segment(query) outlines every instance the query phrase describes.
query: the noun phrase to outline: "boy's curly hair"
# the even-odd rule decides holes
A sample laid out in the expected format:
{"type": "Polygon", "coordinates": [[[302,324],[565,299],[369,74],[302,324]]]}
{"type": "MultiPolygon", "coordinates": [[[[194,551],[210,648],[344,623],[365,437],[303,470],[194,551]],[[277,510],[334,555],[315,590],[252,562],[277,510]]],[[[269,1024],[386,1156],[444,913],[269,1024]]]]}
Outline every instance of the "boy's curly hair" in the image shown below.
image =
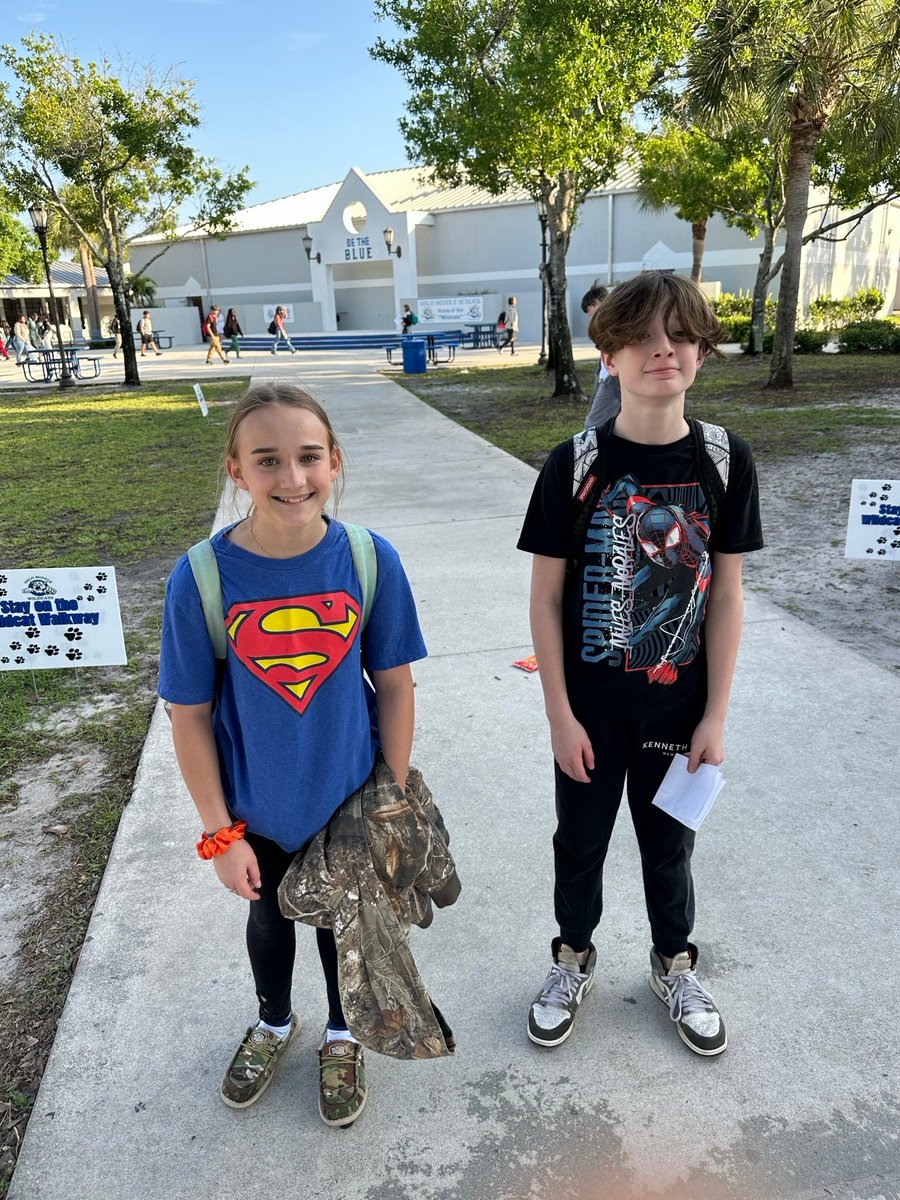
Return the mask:
{"type": "Polygon", "coordinates": [[[724,331],[700,288],[691,279],[660,271],[648,271],[617,285],[600,304],[590,320],[588,332],[596,347],[605,353],[614,353],[624,347],[638,342],[658,312],[662,311],[665,321],[675,309],[686,340],[698,343],[704,355],[711,354],[721,359],[725,357],[715,344],[721,340],[724,331]]]}

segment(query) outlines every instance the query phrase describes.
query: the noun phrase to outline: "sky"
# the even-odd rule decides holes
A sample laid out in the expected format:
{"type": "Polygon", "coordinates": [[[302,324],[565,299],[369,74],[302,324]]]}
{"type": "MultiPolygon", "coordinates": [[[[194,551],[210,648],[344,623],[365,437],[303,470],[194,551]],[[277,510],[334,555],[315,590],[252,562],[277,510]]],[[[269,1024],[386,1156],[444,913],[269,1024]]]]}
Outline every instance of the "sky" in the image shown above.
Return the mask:
{"type": "Polygon", "coordinates": [[[409,163],[397,124],[408,93],[404,82],[393,68],[369,59],[368,49],[379,35],[389,37],[392,26],[375,20],[371,0],[290,0],[273,4],[231,0],[87,0],[52,3],[30,0],[15,4],[0,0],[0,42],[17,44],[30,33],[51,33],[79,58],[96,61],[107,58],[117,66],[123,59],[137,67],[152,64],[159,74],[171,68],[180,76],[195,81],[194,97],[200,106],[202,125],[191,137],[193,147],[231,169],[248,165],[255,186],[246,203],[252,204],[342,180],[352,165],[367,172],[402,167],[409,163]]]}

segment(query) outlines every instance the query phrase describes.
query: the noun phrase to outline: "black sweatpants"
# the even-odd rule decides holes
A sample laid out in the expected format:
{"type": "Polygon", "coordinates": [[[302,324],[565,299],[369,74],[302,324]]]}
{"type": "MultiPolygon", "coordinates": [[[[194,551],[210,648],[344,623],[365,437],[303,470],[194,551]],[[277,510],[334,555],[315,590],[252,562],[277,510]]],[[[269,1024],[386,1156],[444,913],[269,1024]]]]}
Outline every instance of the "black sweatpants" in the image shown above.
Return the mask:
{"type": "Polygon", "coordinates": [[[555,867],[555,911],[563,942],[577,951],[586,949],[602,914],[602,870],[625,785],[641,856],[645,896],[653,943],[658,952],[670,958],[686,948],[694,917],[694,894],[690,863],[695,834],[651,803],[670,764],[673,752],[686,752],[704,706],[693,704],[672,714],[646,722],[600,717],[583,722],[592,744],[596,763],[588,784],[574,781],[556,766],[556,804],[558,824],[553,840],[555,867]]]}
{"type": "MultiPolygon", "coordinates": [[[[278,905],[277,890],[294,856],[274,842],[259,835],[248,832],[246,838],[257,857],[261,880],[258,900],[250,902],[246,933],[247,947],[259,1002],[259,1018],[272,1026],[289,1024],[291,1012],[291,991],[295,952],[295,922],[283,916],[278,905]]],[[[329,1009],[328,1024],[334,1028],[346,1028],[339,995],[336,945],[332,930],[316,927],[318,950],[325,978],[329,1009]]]]}

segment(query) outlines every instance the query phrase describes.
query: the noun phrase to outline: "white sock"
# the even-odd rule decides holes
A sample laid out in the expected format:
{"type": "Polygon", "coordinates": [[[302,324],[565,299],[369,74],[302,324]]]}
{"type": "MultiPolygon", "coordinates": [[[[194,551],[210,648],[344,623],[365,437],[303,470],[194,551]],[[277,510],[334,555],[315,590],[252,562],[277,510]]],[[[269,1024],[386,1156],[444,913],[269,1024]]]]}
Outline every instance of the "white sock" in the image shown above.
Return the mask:
{"type": "Polygon", "coordinates": [[[326,1027],[325,1032],[325,1040],[327,1044],[334,1041],[348,1041],[357,1043],[357,1039],[355,1039],[348,1029],[333,1029],[330,1027],[326,1027]]]}
{"type": "Polygon", "coordinates": [[[276,1026],[267,1023],[260,1019],[257,1024],[257,1027],[272,1033],[283,1039],[289,1034],[292,1026],[290,1021],[285,1025],[276,1026]]]}

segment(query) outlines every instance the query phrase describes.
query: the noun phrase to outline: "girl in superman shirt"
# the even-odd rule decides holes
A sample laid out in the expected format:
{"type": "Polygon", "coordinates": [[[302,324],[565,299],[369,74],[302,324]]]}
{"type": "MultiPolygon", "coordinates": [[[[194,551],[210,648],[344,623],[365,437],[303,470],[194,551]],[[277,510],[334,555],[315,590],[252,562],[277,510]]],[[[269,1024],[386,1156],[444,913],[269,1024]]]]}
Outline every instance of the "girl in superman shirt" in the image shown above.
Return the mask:
{"type": "MultiPolygon", "coordinates": [[[[406,784],[413,732],[414,704],[410,664],[426,654],[409,585],[395,549],[373,533],[378,576],[368,623],[362,630],[362,594],[344,528],[324,508],[342,480],[342,454],[326,412],[298,387],[282,384],[253,387],[236,404],[228,431],[225,467],[236,488],[250,494],[251,515],[212,536],[221,582],[228,647],[224,673],[218,685],[214,653],[188,557],[179,560],[167,584],[158,691],[169,702],[178,764],[202,822],[201,857],[211,857],[216,876],[228,892],[248,902],[247,945],[259,1003],[259,1018],[243,1038],[226,1071],[220,1092],[225,1103],[241,1109],[254,1103],[269,1084],[277,1061],[301,1028],[290,1003],[296,926],[280,914],[276,890],[293,856],[322,829],[339,805],[369,777],[379,748],[399,785],[406,784]]],[[[315,930],[329,1002],[328,1022],[320,1048],[319,1112],[328,1125],[350,1125],[362,1111],[367,1093],[361,1048],[348,1031],[341,1009],[334,938],[330,929],[315,930]]]]}

